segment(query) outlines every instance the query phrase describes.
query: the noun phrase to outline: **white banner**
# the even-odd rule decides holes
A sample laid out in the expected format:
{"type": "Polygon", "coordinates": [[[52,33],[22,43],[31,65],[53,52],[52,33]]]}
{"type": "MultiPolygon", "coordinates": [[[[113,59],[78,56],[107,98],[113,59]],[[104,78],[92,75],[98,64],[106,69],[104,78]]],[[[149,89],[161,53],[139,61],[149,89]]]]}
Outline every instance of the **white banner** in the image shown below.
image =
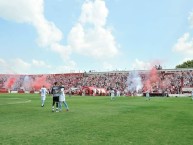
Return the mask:
{"type": "Polygon", "coordinates": [[[191,87],[183,87],[182,90],[182,92],[192,92],[193,88],[191,87]]]}

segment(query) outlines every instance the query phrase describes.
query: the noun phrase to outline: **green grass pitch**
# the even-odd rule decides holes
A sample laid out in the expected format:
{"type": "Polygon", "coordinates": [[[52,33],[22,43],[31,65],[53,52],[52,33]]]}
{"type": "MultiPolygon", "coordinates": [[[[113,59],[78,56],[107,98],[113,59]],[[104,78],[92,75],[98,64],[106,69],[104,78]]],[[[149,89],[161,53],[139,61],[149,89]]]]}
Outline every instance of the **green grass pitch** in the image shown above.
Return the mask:
{"type": "Polygon", "coordinates": [[[52,97],[48,95],[44,107],[41,107],[40,98],[38,94],[0,94],[0,144],[3,145],[81,145],[189,145],[193,143],[193,102],[190,97],[180,98],[176,98],[154,97],[149,101],[142,97],[119,97],[112,101],[107,96],[99,97],[83,97],[79,96],[65,97],[71,111],[66,112],[64,108],[62,112],[52,112],[51,109],[52,97]]]}

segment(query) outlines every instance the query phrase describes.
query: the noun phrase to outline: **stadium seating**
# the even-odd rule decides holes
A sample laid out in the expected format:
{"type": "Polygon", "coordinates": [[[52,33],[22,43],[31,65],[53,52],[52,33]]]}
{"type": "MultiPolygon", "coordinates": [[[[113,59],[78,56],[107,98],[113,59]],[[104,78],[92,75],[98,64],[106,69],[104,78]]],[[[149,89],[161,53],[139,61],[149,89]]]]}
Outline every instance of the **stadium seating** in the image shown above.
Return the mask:
{"type": "MultiPolygon", "coordinates": [[[[123,71],[101,72],[97,72],[71,73],[59,74],[25,75],[17,75],[15,81],[11,87],[11,91],[12,90],[18,91],[18,93],[23,93],[27,91],[31,93],[38,92],[40,88],[32,86],[29,85],[33,83],[42,77],[45,78],[44,82],[37,82],[39,87],[44,84],[42,83],[47,83],[50,88],[55,81],[63,82],[66,91],[75,88],[77,89],[71,93],[82,95],[82,88],[89,87],[100,88],[108,91],[111,87],[115,90],[120,92],[121,95],[129,95],[139,93],[143,94],[148,88],[150,91],[150,95],[155,96],[162,96],[162,92],[169,94],[180,94],[184,92],[185,88],[189,88],[189,90],[193,89],[193,69],[163,69],[161,70],[156,70],[155,76],[151,76],[152,74],[150,70],[141,70],[137,71],[139,77],[142,84],[142,87],[137,90],[133,90],[129,90],[130,86],[133,82],[128,83],[128,81],[132,75],[132,71],[123,71]],[[148,81],[148,86],[147,84],[148,81]]],[[[0,83],[1,81],[0,89],[0,93],[8,93],[8,88],[5,87],[7,82],[11,76],[13,79],[13,75],[5,74],[0,74],[0,83]]],[[[87,95],[92,95],[92,90],[85,89],[87,95]]],[[[99,94],[99,90],[95,93],[99,94]]],[[[69,91],[66,92],[69,93],[69,91]]]]}

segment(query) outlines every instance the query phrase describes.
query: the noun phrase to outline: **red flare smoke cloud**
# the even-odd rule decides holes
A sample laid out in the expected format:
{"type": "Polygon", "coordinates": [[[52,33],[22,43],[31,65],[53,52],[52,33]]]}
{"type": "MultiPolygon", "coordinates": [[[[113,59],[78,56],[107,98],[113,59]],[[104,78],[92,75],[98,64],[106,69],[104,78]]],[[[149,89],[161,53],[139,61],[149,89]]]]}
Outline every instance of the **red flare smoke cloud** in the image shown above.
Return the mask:
{"type": "Polygon", "coordinates": [[[51,84],[46,81],[46,77],[48,76],[44,75],[40,77],[37,77],[35,80],[35,81],[32,82],[32,88],[36,90],[38,90],[44,85],[46,88],[50,88],[51,86],[51,84]]]}

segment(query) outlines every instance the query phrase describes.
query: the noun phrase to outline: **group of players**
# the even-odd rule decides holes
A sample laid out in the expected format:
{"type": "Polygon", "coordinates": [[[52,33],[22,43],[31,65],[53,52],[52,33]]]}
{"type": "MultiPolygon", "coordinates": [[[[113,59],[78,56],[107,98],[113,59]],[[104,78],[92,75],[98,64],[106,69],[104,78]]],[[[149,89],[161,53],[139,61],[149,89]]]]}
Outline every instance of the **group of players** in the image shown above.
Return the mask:
{"type": "MultiPolygon", "coordinates": [[[[64,86],[62,82],[59,83],[57,82],[56,81],[51,89],[51,92],[50,92],[53,96],[52,108],[52,112],[57,112],[62,111],[62,105],[63,103],[66,109],[66,111],[70,111],[69,110],[65,97],[65,90],[64,86]],[[56,105],[56,110],[55,108],[56,105]]],[[[40,90],[41,100],[42,102],[41,107],[44,107],[44,105],[46,98],[46,94],[48,94],[49,93],[45,86],[43,86],[40,90]]],[[[112,89],[110,93],[111,93],[111,100],[114,100],[115,98],[114,94],[114,90],[112,89]]],[[[147,91],[146,94],[146,100],[150,100],[149,91],[147,91]]],[[[193,99],[193,91],[192,89],[191,95],[192,101],[193,99]]]]}
{"type": "MultiPolygon", "coordinates": [[[[57,82],[56,81],[51,89],[50,93],[53,95],[52,109],[52,113],[53,112],[57,111],[56,112],[62,111],[62,105],[63,103],[66,109],[66,111],[70,111],[69,110],[65,97],[65,90],[64,86],[62,82],[59,83],[57,82]],[[56,110],[55,108],[56,106],[56,110]]],[[[44,107],[44,105],[46,98],[46,94],[48,94],[49,93],[45,86],[42,86],[41,90],[40,88],[41,102],[42,100],[41,105],[41,107],[44,107]]]]}

